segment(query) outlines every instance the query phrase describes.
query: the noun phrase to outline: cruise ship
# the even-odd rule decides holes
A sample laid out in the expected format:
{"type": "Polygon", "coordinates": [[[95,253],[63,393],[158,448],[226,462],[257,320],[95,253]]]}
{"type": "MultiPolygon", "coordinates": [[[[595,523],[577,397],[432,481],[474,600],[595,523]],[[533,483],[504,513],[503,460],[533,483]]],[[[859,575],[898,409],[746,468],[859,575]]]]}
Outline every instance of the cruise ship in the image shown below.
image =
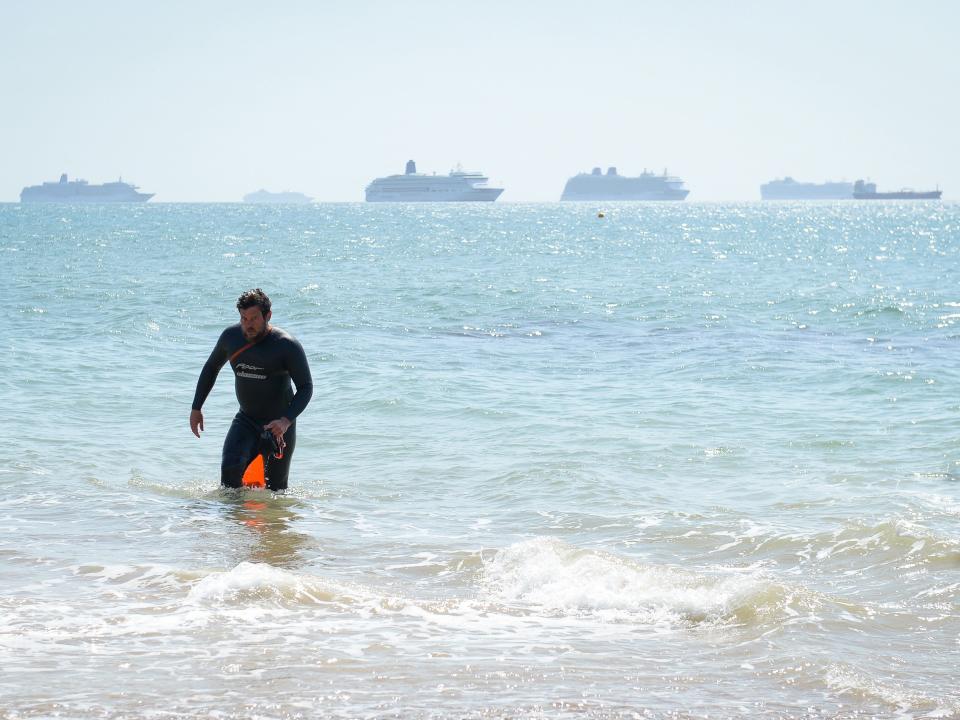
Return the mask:
{"type": "Polygon", "coordinates": [[[854,184],[846,181],[817,183],[796,181],[791,176],[773,180],[760,186],[761,198],[765,200],[820,200],[853,199],[854,184]]]}
{"type": "Polygon", "coordinates": [[[307,204],[313,202],[312,198],[302,193],[289,191],[277,192],[270,192],[263,189],[258,190],[258,191],[246,194],[243,198],[243,203],[256,204],[307,204]]]}
{"type": "Polygon", "coordinates": [[[886,192],[877,192],[877,186],[875,183],[858,180],[854,187],[853,197],[856,199],[896,199],[900,200],[904,199],[917,200],[940,199],[943,192],[938,189],[930,191],[916,191],[909,189],[903,189],[898,191],[886,192]]]}
{"type": "Polygon", "coordinates": [[[568,180],[561,196],[561,201],[633,201],[684,200],[690,192],[684,186],[684,181],[677,177],[669,175],[666,170],[661,176],[644,170],[640,176],[632,177],[618,175],[616,167],[610,167],[604,175],[599,167],[594,167],[591,173],[580,173],[568,180]]]}
{"type": "Polygon", "coordinates": [[[58,182],[46,181],[41,185],[27,186],[21,191],[20,198],[21,202],[86,203],[141,202],[147,202],[155,194],[138,192],[137,186],[125,183],[121,179],[116,182],[110,182],[100,185],[91,185],[85,180],[69,180],[65,172],[58,182]]]}
{"type": "Polygon", "coordinates": [[[375,179],[365,188],[365,199],[369,202],[426,202],[495,201],[504,190],[501,188],[487,187],[488,178],[479,172],[464,171],[459,168],[448,175],[427,175],[416,172],[416,165],[412,159],[406,163],[405,173],[375,179]]]}

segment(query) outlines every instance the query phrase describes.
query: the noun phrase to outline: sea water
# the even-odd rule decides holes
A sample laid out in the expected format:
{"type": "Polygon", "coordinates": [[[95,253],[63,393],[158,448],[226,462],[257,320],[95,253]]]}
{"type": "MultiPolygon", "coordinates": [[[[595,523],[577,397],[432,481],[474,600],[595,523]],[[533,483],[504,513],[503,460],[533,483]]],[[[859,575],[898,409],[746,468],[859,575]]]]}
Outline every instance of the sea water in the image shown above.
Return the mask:
{"type": "Polygon", "coordinates": [[[0,718],[751,718],[960,717],[960,206],[951,203],[643,204],[0,206],[0,257],[4,279],[0,387],[4,437],[0,454],[0,718]],[[227,367],[204,406],[205,433],[197,440],[187,422],[197,376],[221,329],[237,321],[236,296],[258,285],[274,300],[273,322],[302,341],[315,379],[313,400],[300,419],[288,494],[219,490],[219,454],[236,402],[227,367]]]}

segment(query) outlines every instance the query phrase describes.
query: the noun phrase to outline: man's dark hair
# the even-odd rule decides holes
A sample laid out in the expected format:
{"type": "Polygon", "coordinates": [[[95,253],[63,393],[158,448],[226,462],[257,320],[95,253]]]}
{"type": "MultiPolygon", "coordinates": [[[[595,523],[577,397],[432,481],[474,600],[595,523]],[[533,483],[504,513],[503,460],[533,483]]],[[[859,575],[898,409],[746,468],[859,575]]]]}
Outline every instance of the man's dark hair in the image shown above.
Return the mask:
{"type": "Polygon", "coordinates": [[[271,311],[271,300],[259,287],[242,293],[238,299],[236,307],[241,311],[255,306],[259,306],[264,317],[271,311]]]}

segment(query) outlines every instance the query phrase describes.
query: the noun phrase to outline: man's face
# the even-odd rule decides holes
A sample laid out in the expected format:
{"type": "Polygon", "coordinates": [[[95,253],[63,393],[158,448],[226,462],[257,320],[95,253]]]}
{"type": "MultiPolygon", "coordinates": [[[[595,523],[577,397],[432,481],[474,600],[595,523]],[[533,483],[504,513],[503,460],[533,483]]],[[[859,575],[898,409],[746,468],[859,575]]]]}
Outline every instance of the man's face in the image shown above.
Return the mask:
{"type": "Polygon", "coordinates": [[[269,312],[264,316],[259,306],[253,306],[240,311],[240,320],[241,328],[245,338],[249,342],[257,339],[266,332],[267,325],[273,312],[269,312]]]}

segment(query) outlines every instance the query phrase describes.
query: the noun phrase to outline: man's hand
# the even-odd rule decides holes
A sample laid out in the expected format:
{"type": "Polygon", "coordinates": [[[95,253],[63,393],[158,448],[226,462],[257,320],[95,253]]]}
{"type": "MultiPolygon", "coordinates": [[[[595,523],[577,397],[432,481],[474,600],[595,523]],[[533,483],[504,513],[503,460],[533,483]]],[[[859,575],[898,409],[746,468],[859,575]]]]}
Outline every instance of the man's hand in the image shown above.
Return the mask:
{"type": "Polygon", "coordinates": [[[200,431],[204,431],[203,416],[201,410],[191,410],[190,417],[190,427],[192,432],[199,438],[200,436],[200,431]]]}
{"type": "Polygon", "coordinates": [[[279,444],[282,442],[284,434],[292,424],[290,420],[285,417],[281,417],[264,426],[264,429],[269,431],[272,433],[279,444]]]}

